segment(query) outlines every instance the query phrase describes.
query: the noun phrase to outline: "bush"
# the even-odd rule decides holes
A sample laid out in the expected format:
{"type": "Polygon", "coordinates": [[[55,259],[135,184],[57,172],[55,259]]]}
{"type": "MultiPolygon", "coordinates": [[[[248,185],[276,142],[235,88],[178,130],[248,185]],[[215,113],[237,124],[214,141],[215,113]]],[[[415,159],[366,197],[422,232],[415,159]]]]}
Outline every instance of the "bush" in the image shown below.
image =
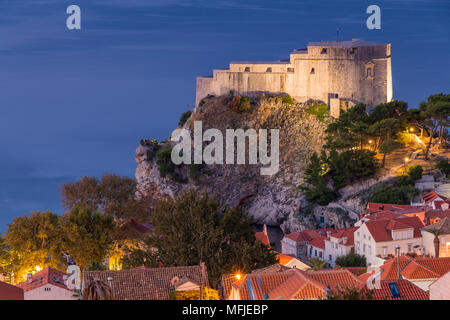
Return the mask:
{"type": "Polygon", "coordinates": [[[412,185],[401,185],[399,186],[391,185],[387,183],[382,183],[381,188],[374,192],[369,198],[369,202],[379,203],[400,204],[409,204],[411,199],[418,194],[418,190],[412,185]]]}
{"type": "Polygon", "coordinates": [[[281,98],[282,103],[286,105],[295,105],[295,101],[293,99],[290,95],[283,95],[281,98]]]}
{"type": "Polygon", "coordinates": [[[192,115],[192,111],[190,110],[187,111],[183,113],[182,114],[179,120],[178,126],[180,127],[183,126],[190,117],[192,115]]]}
{"type": "Polygon", "coordinates": [[[309,105],[306,110],[307,113],[315,116],[322,122],[324,121],[325,117],[328,113],[328,106],[325,104],[314,103],[310,105],[309,105]]]}
{"type": "Polygon", "coordinates": [[[409,166],[407,172],[408,174],[414,182],[421,179],[422,178],[423,168],[419,165],[412,165],[414,166],[409,166]]]}
{"type": "Polygon", "coordinates": [[[443,174],[445,174],[447,178],[450,178],[450,164],[448,160],[441,160],[436,164],[436,168],[440,170],[443,174]]]}
{"type": "Polygon", "coordinates": [[[231,107],[233,111],[240,113],[242,113],[250,110],[252,106],[252,99],[246,96],[234,96],[231,102],[231,107]]]}
{"type": "Polygon", "coordinates": [[[159,172],[161,177],[165,177],[167,176],[172,180],[176,182],[183,182],[180,176],[176,171],[176,170],[179,166],[173,163],[171,158],[172,148],[167,148],[169,149],[162,150],[157,153],[157,160],[156,162],[158,166],[159,172]]]}
{"type": "Polygon", "coordinates": [[[355,253],[350,253],[350,254],[343,256],[341,256],[337,257],[335,263],[340,266],[343,267],[366,267],[367,265],[366,257],[355,253]]]}

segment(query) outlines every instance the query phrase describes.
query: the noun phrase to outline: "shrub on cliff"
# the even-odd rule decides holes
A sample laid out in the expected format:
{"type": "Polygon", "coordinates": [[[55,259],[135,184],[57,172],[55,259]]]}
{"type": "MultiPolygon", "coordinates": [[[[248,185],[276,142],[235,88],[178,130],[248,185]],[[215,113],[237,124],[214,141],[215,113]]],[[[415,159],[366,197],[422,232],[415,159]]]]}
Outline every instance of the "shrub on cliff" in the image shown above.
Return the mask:
{"type": "Polygon", "coordinates": [[[252,99],[247,96],[234,96],[231,102],[231,107],[233,111],[240,113],[242,113],[250,110],[252,106],[252,99]]]}
{"type": "Polygon", "coordinates": [[[436,168],[440,170],[443,174],[445,174],[448,179],[450,176],[450,164],[448,160],[441,160],[436,164],[436,168]]]}
{"type": "Polygon", "coordinates": [[[419,194],[419,192],[414,186],[415,182],[421,178],[423,170],[421,166],[410,166],[408,169],[408,174],[397,177],[391,182],[386,182],[376,185],[369,191],[371,195],[368,200],[368,202],[382,203],[399,204],[409,204],[413,197],[419,194]]]}
{"type": "Polygon", "coordinates": [[[328,106],[325,104],[313,103],[307,107],[305,111],[309,114],[316,116],[319,120],[319,121],[323,122],[325,118],[326,115],[328,115],[328,106]]]}
{"type": "Polygon", "coordinates": [[[161,177],[168,177],[172,180],[176,182],[184,182],[176,170],[179,166],[173,163],[171,158],[172,148],[167,148],[169,149],[162,150],[157,153],[157,160],[156,162],[158,166],[159,172],[161,177]]]}
{"type": "Polygon", "coordinates": [[[192,115],[192,111],[190,110],[187,111],[183,113],[182,114],[179,120],[178,126],[180,127],[183,126],[190,117],[192,115]]]}
{"type": "Polygon", "coordinates": [[[295,101],[293,99],[290,95],[283,95],[281,98],[281,100],[283,104],[288,105],[290,106],[295,105],[295,101]]]}

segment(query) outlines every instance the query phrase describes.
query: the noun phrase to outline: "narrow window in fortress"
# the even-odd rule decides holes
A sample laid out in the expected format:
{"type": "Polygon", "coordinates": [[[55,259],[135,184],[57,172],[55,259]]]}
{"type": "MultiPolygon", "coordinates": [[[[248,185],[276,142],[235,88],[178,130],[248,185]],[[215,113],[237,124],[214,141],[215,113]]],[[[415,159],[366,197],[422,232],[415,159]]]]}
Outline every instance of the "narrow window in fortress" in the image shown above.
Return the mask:
{"type": "Polygon", "coordinates": [[[316,69],[312,68],[310,74],[315,74],[315,70],[316,69]]]}
{"type": "Polygon", "coordinates": [[[322,48],[321,53],[322,54],[326,54],[327,52],[327,48],[322,48]]]}
{"type": "Polygon", "coordinates": [[[287,72],[294,72],[294,68],[287,68],[287,72]]]}
{"type": "Polygon", "coordinates": [[[372,67],[368,67],[366,70],[366,77],[369,78],[373,77],[373,69],[372,67]]]}
{"type": "Polygon", "coordinates": [[[266,71],[267,72],[272,72],[272,68],[270,67],[268,67],[266,71]]]}
{"type": "Polygon", "coordinates": [[[349,51],[350,54],[354,54],[356,52],[356,48],[351,48],[349,51]]]}
{"type": "Polygon", "coordinates": [[[250,68],[248,67],[246,67],[244,71],[246,72],[250,72],[250,68]]]}

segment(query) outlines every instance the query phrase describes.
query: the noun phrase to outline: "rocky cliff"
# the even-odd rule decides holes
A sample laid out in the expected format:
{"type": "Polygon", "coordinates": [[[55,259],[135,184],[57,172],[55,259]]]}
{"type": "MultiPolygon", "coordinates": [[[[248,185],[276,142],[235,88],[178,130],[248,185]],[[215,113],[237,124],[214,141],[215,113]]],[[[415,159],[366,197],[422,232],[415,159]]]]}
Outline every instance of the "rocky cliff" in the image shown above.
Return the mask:
{"type": "Polygon", "coordinates": [[[201,168],[193,168],[192,165],[182,165],[175,168],[177,179],[161,176],[158,163],[158,153],[174,145],[169,139],[157,144],[148,140],[142,140],[136,151],[138,194],[155,199],[164,196],[174,196],[183,189],[196,188],[212,194],[225,205],[242,205],[249,213],[256,223],[281,226],[286,232],[314,226],[313,215],[304,215],[304,209],[306,205],[303,194],[297,187],[303,183],[303,175],[309,158],[314,151],[319,152],[324,142],[325,129],[330,119],[325,118],[321,120],[307,112],[307,106],[300,104],[294,104],[279,97],[263,96],[255,99],[251,106],[243,111],[233,105],[233,96],[206,97],[182,127],[192,132],[194,121],[202,121],[203,131],[210,128],[220,129],[224,136],[227,129],[279,129],[280,161],[279,172],[271,176],[264,176],[260,174],[261,165],[208,165],[201,168]],[[195,169],[196,175],[191,174],[195,169]]]}

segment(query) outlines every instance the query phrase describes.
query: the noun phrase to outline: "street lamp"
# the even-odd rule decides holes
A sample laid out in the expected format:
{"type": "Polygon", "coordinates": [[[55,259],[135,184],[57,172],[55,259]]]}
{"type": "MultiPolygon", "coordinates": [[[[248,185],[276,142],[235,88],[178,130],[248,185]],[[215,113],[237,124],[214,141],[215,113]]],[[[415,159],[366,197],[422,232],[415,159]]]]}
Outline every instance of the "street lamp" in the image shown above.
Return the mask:
{"type": "Polygon", "coordinates": [[[410,159],[407,157],[405,157],[404,160],[404,169],[406,174],[406,169],[407,171],[406,167],[407,161],[408,163],[410,159]]]}

